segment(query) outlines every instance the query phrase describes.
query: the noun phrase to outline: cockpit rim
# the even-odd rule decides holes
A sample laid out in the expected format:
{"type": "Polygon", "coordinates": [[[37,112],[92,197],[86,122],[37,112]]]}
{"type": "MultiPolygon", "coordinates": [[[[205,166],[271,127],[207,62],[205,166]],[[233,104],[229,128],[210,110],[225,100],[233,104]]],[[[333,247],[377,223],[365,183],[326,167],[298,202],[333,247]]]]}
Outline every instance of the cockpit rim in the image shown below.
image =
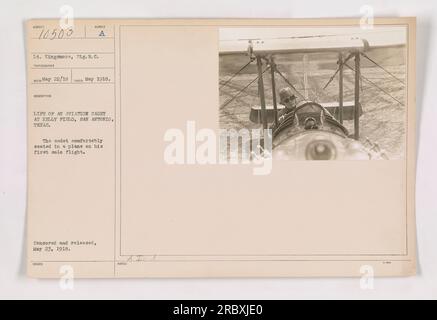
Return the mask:
{"type": "MultiPolygon", "coordinates": [[[[281,132],[285,129],[293,125],[296,113],[308,105],[314,105],[318,107],[323,112],[325,116],[324,120],[334,125],[340,129],[343,133],[345,138],[349,136],[348,130],[339,122],[320,104],[314,101],[300,101],[296,107],[293,111],[285,115],[284,119],[280,122],[277,128],[273,128],[272,137],[274,138],[281,132]],[[291,118],[291,123],[290,121],[291,118]]],[[[336,133],[336,132],[332,130],[320,129],[311,129],[311,131],[324,131],[336,133]]]]}

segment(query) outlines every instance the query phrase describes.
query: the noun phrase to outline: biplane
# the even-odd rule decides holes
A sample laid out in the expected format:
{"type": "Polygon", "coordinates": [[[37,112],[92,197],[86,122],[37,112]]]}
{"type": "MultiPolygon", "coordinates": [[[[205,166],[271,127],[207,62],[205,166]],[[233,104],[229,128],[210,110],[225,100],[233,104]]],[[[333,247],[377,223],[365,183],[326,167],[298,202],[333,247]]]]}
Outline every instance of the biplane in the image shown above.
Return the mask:
{"type": "MultiPolygon", "coordinates": [[[[258,88],[259,105],[251,106],[249,113],[249,119],[254,123],[260,124],[264,130],[272,129],[272,145],[273,159],[311,160],[388,159],[387,155],[376,142],[372,142],[368,138],[360,139],[360,117],[364,113],[360,101],[361,62],[362,58],[370,61],[391,75],[395,76],[365,54],[371,48],[391,47],[404,45],[403,41],[395,38],[390,39],[381,44],[372,40],[372,44],[365,38],[354,35],[338,36],[288,37],[264,39],[240,39],[223,41],[220,45],[220,55],[236,55],[247,54],[248,62],[237,73],[241,73],[248,65],[256,63],[257,73],[257,78],[247,85],[257,80],[258,88]],[[310,100],[304,87],[305,93],[301,93],[291,81],[278,69],[277,60],[278,55],[285,54],[303,54],[305,60],[310,53],[336,53],[338,58],[336,71],[330,78],[324,89],[336,78],[338,78],[338,102],[328,102],[322,103],[310,100]],[[277,87],[276,80],[279,76],[296,94],[300,100],[292,111],[279,118],[284,106],[277,101],[277,87]],[[344,101],[344,71],[345,67],[353,71],[354,101],[344,101]],[[263,74],[269,70],[272,94],[272,105],[267,104],[263,74]],[[344,125],[345,120],[353,121],[353,129],[350,133],[344,125]]],[[[222,83],[221,87],[229,84],[235,76],[235,74],[222,83]]],[[[231,99],[223,104],[230,103],[231,99]]]]}

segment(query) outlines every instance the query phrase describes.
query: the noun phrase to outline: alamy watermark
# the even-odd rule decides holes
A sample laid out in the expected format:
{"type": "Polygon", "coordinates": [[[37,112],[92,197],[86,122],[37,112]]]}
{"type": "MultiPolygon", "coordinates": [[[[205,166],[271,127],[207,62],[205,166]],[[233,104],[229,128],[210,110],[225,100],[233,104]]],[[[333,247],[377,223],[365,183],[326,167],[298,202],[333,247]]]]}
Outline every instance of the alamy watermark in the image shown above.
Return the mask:
{"type": "Polygon", "coordinates": [[[374,288],[374,268],[370,265],[362,265],[360,268],[360,272],[362,275],[360,279],[360,288],[363,290],[373,290],[374,288]]]}
{"type": "Polygon", "coordinates": [[[74,268],[70,265],[62,265],[59,270],[60,277],[59,284],[61,290],[74,290],[74,268]]]}
{"type": "Polygon", "coordinates": [[[254,129],[250,130],[245,128],[238,130],[232,130],[221,129],[217,132],[209,128],[204,128],[197,130],[195,121],[187,121],[185,131],[177,128],[172,128],[165,131],[164,138],[164,142],[167,143],[164,150],[164,161],[170,165],[224,165],[247,164],[254,166],[253,171],[253,175],[266,175],[271,173],[272,169],[272,131],[269,129],[254,129]]]}
{"type": "Polygon", "coordinates": [[[374,27],[374,9],[372,6],[368,5],[364,5],[360,7],[360,12],[362,15],[360,21],[360,28],[366,30],[373,29],[374,27]]]}

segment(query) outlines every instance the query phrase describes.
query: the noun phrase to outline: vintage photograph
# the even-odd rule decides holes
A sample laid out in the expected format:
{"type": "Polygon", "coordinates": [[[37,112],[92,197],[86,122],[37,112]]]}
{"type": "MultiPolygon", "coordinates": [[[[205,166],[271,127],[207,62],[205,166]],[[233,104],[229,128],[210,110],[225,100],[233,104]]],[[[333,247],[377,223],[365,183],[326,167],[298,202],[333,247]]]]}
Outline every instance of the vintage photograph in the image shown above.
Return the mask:
{"type": "Polygon", "coordinates": [[[407,91],[407,26],[367,26],[355,27],[317,27],[220,28],[219,73],[219,90],[220,94],[219,117],[220,128],[228,130],[255,129],[271,129],[273,159],[288,160],[388,160],[403,159],[405,155],[407,91]]]}

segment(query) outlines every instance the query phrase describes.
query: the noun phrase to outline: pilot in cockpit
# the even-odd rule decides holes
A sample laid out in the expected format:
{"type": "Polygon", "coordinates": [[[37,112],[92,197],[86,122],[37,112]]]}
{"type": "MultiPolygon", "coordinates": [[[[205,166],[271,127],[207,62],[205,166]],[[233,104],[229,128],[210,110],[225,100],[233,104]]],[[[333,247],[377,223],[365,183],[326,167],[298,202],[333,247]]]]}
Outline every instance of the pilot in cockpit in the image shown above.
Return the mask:
{"type": "Polygon", "coordinates": [[[278,112],[278,117],[280,118],[291,112],[293,112],[296,108],[297,102],[296,97],[293,93],[291,88],[289,87],[284,87],[286,88],[282,88],[279,92],[280,102],[286,108],[284,108],[278,112]]]}

